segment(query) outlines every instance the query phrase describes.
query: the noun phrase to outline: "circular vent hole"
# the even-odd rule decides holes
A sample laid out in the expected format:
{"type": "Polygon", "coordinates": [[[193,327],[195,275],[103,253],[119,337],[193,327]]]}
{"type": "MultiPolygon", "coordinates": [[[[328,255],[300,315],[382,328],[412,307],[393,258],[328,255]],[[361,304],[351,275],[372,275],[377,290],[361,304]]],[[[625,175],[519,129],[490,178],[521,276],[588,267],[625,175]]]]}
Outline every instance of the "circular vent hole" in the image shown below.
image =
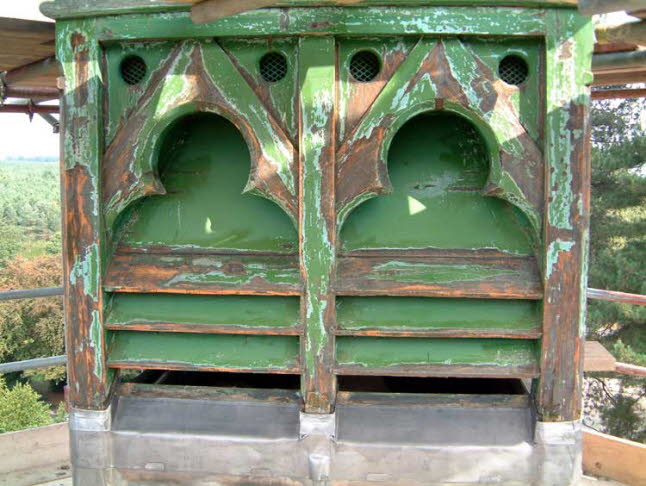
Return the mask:
{"type": "Polygon", "coordinates": [[[350,63],[350,73],[355,80],[361,82],[369,82],[376,78],[380,71],[380,59],[376,54],[370,51],[360,51],[353,56],[350,63]]]}
{"type": "Polygon", "coordinates": [[[147,67],[145,62],[140,56],[132,55],[123,59],[120,65],[120,70],[121,76],[125,83],[132,85],[138,84],[145,78],[147,71],[147,67]]]}
{"type": "Polygon", "coordinates": [[[260,61],[260,73],[263,79],[267,82],[273,83],[284,79],[287,73],[288,66],[286,57],[282,53],[274,52],[270,52],[263,56],[260,61]]]}
{"type": "Polygon", "coordinates": [[[525,82],[529,73],[528,65],[524,59],[515,55],[509,55],[502,59],[499,65],[499,75],[504,82],[510,85],[518,86],[525,82]]]}

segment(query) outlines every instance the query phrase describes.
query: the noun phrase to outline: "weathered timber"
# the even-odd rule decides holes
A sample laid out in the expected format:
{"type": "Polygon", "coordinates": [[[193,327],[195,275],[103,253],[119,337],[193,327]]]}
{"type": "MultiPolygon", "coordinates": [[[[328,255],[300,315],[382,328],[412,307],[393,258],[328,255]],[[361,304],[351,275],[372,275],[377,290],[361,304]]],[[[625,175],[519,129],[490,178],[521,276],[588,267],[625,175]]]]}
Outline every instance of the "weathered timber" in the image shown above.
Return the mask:
{"type": "Polygon", "coordinates": [[[56,296],[63,296],[63,287],[44,287],[46,288],[32,289],[26,289],[2,291],[0,293],[0,302],[5,301],[12,300],[36,298],[40,298],[56,296]]]}
{"type": "Polygon", "coordinates": [[[424,394],[410,393],[400,394],[365,392],[354,392],[340,391],[337,395],[337,403],[344,405],[362,406],[371,407],[375,406],[404,405],[411,408],[424,407],[454,407],[474,409],[479,408],[527,408],[530,404],[528,395],[483,395],[441,394],[424,394]]]}
{"type": "Polygon", "coordinates": [[[628,375],[639,377],[646,377],[646,367],[634,365],[623,363],[617,363],[614,370],[618,373],[628,375]]]}
{"type": "Polygon", "coordinates": [[[107,361],[108,367],[117,368],[220,371],[229,372],[254,372],[299,373],[298,338],[291,336],[262,336],[216,335],[142,332],[138,331],[113,332],[107,361]]]}
{"type": "Polygon", "coordinates": [[[580,12],[585,15],[590,15],[624,11],[640,10],[646,8],[646,5],[643,0],[579,0],[578,3],[580,12]]]}
{"type": "Polygon", "coordinates": [[[136,200],[147,195],[164,195],[166,191],[158,176],[156,155],[165,129],[181,117],[200,112],[210,112],[226,118],[236,126],[247,142],[251,156],[251,177],[243,191],[260,195],[275,202],[296,222],[297,217],[294,157],[294,150],[288,138],[273,119],[224,51],[215,43],[200,44],[186,41],[176,48],[158,71],[130,117],[125,120],[107,149],[103,168],[104,194],[108,225],[112,225],[120,213],[136,200]],[[145,143],[133,143],[143,139],[145,143]],[[160,98],[167,102],[159,103],[160,98]]]}
{"type": "MultiPolygon", "coordinates": [[[[598,27],[595,31],[597,42],[602,44],[613,43],[631,43],[641,45],[646,45],[646,21],[642,21],[640,22],[628,23],[617,26],[605,27],[598,27]]],[[[646,1],[643,6],[646,8],[646,1]]]]}
{"type": "Polygon", "coordinates": [[[23,104],[2,104],[0,107],[0,113],[19,113],[31,115],[32,114],[58,114],[60,110],[59,111],[59,106],[53,105],[45,105],[23,104]]]}
{"type": "Polygon", "coordinates": [[[63,259],[65,298],[66,342],[68,365],[69,401],[71,406],[83,409],[101,409],[106,406],[113,377],[107,370],[105,364],[105,335],[102,325],[104,307],[103,301],[102,276],[104,264],[100,191],[100,164],[103,151],[102,138],[102,85],[99,66],[101,53],[98,42],[83,22],[69,21],[58,24],[58,58],[63,66],[66,79],[64,95],[62,101],[64,108],[61,119],[63,131],[61,149],[63,232],[63,259]]]}
{"type": "Polygon", "coordinates": [[[336,250],[336,222],[334,201],[335,173],[335,84],[336,80],[335,41],[333,37],[313,37],[300,39],[299,87],[300,165],[299,187],[300,201],[299,208],[300,262],[304,285],[304,292],[302,300],[302,317],[305,330],[301,345],[303,370],[302,389],[305,411],[312,413],[330,413],[334,409],[336,382],[332,369],[334,361],[334,336],[332,332],[335,316],[335,309],[333,289],[334,265],[336,250]]]}
{"type": "Polygon", "coordinates": [[[547,38],[546,79],[547,101],[546,130],[546,176],[547,204],[544,227],[545,258],[544,263],[543,333],[541,357],[541,372],[537,397],[537,412],[542,421],[564,421],[579,420],[581,411],[581,390],[583,363],[583,345],[585,337],[585,323],[590,196],[589,123],[587,112],[589,104],[589,90],[585,85],[591,80],[590,67],[593,46],[590,24],[575,14],[558,15],[554,12],[547,12],[550,27],[547,38]]]}
{"type": "Polygon", "coordinates": [[[237,388],[170,385],[156,385],[133,383],[121,383],[115,391],[120,396],[154,398],[187,399],[244,402],[266,402],[290,404],[300,401],[300,393],[295,390],[269,389],[237,388]]]}
{"type": "Polygon", "coordinates": [[[543,333],[539,330],[511,330],[489,329],[468,330],[462,329],[420,329],[418,330],[390,328],[388,329],[378,328],[372,329],[350,330],[341,329],[334,332],[336,336],[357,336],[374,337],[403,338],[449,338],[472,339],[484,338],[489,339],[526,339],[531,340],[540,339],[543,333]]]}
{"type": "Polygon", "coordinates": [[[592,91],[591,96],[592,99],[621,99],[642,98],[646,97],[646,89],[642,88],[638,88],[636,89],[610,89],[596,90],[592,91]]]}
{"type": "MultiPolygon", "coordinates": [[[[190,0],[150,0],[144,3],[138,0],[113,0],[98,2],[90,0],[56,0],[44,2],[41,6],[42,12],[47,16],[58,19],[73,17],[90,17],[131,13],[151,13],[175,11],[181,12],[190,10],[190,5],[197,2],[190,0]]],[[[524,7],[571,7],[577,5],[577,0],[472,0],[470,4],[502,7],[512,5],[524,7]]],[[[364,0],[357,6],[374,6],[387,5],[410,6],[431,6],[464,5],[464,0],[364,0]]],[[[285,0],[274,2],[279,7],[329,6],[341,3],[347,4],[348,0],[324,0],[320,1],[306,0],[285,0]]]]}
{"type": "Polygon", "coordinates": [[[542,295],[542,287],[537,267],[534,258],[510,258],[505,261],[489,261],[485,258],[460,258],[448,259],[416,257],[344,257],[339,259],[335,292],[340,295],[368,296],[372,295],[487,298],[496,299],[540,299],[542,295]]]}
{"type": "Polygon", "coordinates": [[[112,257],[104,282],[105,290],[117,292],[160,293],[227,294],[256,295],[299,295],[302,288],[299,272],[298,263],[294,257],[246,255],[171,254],[161,255],[157,253],[118,253],[112,257]]]}
{"type": "Polygon", "coordinates": [[[617,363],[615,358],[610,354],[602,344],[596,341],[586,341],[584,351],[584,372],[607,372],[614,371],[617,363]]]}
{"type": "Polygon", "coordinates": [[[398,9],[390,7],[321,8],[313,9],[261,9],[222,19],[203,25],[193,25],[186,13],[99,17],[92,22],[98,39],[108,41],[152,39],[205,39],[215,37],[248,36],[250,30],[261,32],[266,36],[281,36],[318,34],[341,35],[461,35],[468,31],[470,35],[520,37],[539,37],[545,34],[544,13],[540,10],[501,7],[494,9],[483,7],[457,7],[414,7],[398,9]],[[138,33],[137,26],[146,25],[146,37],[138,33]],[[390,22],[382,22],[385,17],[389,18],[390,22]]]}
{"type": "Polygon", "coordinates": [[[498,81],[496,74],[465,44],[456,39],[438,41],[424,38],[420,40],[384,87],[371,107],[339,147],[337,155],[337,176],[336,207],[339,227],[351,211],[366,200],[392,191],[387,168],[387,151],[396,132],[413,116],[435,110],[444,110],[465,118],[475,125],[487,142],[490,171],[488,182],[482,193],[486,195],[501,198],[516,206],[526,215],[536,232],[541,228],[540,218],[544,202],[542,196],[543,181],[541,152],[523,127],[510,99],[518,93],[518,88],[498,81]],[[364,160],[377,160],[377,164],[365,167],[364,160]]]}
{"type": "Polygon", "coordinates": [[[458,339],[350,337],[337,337],[336,355],[337,363],[337,373],[350,375],[354,374],[361,375],[365,374],[391,376],[471,376],[486,376],[495,377],[510,376],[521,377],[536,376],[538,372],[538,355],[536,342],[527,340],[491,339],[458,339]]]}
{"type": "Polygon", "coordinates": [[[6,86],[4,89],[3,95],[8,98],[37,99],[41,101],[60,98],[61,92],[58,88],[54,87],[26,86],[6,86]]]}
{"type": "Polygon", "coordinates": [[[587,291],[587,295],[588,299],[593,299],[637,305],[646,305],[646,296],[642,295],[622,292],[588,288],[587,291]]]}

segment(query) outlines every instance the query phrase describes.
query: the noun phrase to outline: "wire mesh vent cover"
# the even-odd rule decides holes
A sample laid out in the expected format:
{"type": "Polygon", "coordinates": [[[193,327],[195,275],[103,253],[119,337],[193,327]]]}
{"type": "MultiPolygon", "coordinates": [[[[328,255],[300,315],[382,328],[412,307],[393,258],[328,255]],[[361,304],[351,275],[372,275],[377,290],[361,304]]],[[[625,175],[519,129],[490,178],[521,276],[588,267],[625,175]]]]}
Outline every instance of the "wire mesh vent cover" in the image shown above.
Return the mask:
{"type": "Polygon", "coordinates": [[[132,85],[138,84],[145,78],[147,71],[147,67],[145,62],[140,56],[132,55],[123,59],[120,65],[120,74],[125,83],[132,85]]]}
{"type": "Polygon", "coordinates": [[[524,83],[528,76],[529,72],[528,66],[525,60],[518,56],[514,55],[509,55],[502,59],[499,65],[499,74],[501,79],[506,83],[510,85],[518,86],[524,83]]]}
{"type": "Polygon", "coordinates": [[[282,54],[277,52],[270,52],[263,56],[260,61],[260,73],[263,79],[267,82],[273,83],[284,79],[287,73],[288,66],[286,57],[282,54]]]}
{"type": "Polygon", "coordinates": [[[380,61],[378,56],[374,53],[370,51],[360,51],[353,56],[350,63],[350,73],[355,80],[361,82],[369,82],[376,78],[380,71],[380,61]]]}

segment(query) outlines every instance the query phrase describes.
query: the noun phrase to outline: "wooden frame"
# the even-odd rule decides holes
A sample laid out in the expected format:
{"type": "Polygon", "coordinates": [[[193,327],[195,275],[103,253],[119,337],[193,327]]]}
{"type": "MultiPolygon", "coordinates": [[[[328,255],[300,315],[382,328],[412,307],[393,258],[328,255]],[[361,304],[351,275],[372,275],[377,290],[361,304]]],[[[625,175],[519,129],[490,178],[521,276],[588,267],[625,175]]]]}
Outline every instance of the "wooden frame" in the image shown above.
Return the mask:
{"type": "MultiPolygon", "coordinates": [[[[304,407],[307,412],[325,413],[334,410],[336,374],[390,374],[400,376],[496,376],[537,377],[538,417],[550,421],[576,420],[580,413],[581,353],[585,307],[589,176],[586,114],[592,37],[591,25],[573,10],[548,8],[569,2],[542,2],[540,8],[470,6],[423,6],[412,6],[258,10],[199,26],[190,23],[184,7],[173,13],[156,13],[164,7],[126,7],[84,12],[97,18],[58,22],[58,52],[67,74],[63,189],[65,196],[68,347],[72,405],[81,408],[101,408],[107,402],[113,375],[107,369],[130,366],[127,360],[107,360],[103,317],[105,292],[134,292],[301,296],[303,329],[265,330],[254,334],[302,335],[300,360],[281,372],[302,371],[304,407]],[[446,250],[442,252],[382,250],[341,254],[337,246],[338,231],[352,207],[388,190],[385,153],[394,133],[413,115],[430,110],[445,110],[467,118],[482,131],[490,149],[491,175],[485,193],[515,205],[528,219],[538,242],[536,255],[511,256],[503,252],[446,250]],[[113,225],[121,211],[139,198],[164,192],[155,174],[154,139],[174,118],[195,111],[209,111],[227,117],[240,129],[252,150],[252,189],[280,206],[299,227],[299,254],[193,252],[176,248],[131,248],[117,245],[113,225]],[[400,330],[378,334],[385,338],[445,339],[470,338],[542,339],[540,362],[506,366],[407,366],[360,368],[335,361],[336,337],[372,339],[376,333],[336,331],[334,300],[337,295],[465,297],[483,299],[543,300],[543,330],[514,333],[450,331],[410,333],[400,330]],[[231,53],[205,39],[248,35],[250,30],[265,36],[298,36],[298,136],[296,141],[273,115],[267,96],[254,92],[252,74],[242,72],[231,53]],[[364,114],[352,113],[357,125],[342,138],[338,136],[339,108],[336,37],[394,35],[421,36],[406,54],[389,58],[396,62],[379,89],[368,95],[364,114]],[[145,41],[159,39],[177,42],[169,58],[156,69],[133,112],[103,149],[102,46],[123,41],[145,41]],[[537,132],[528,131],[511,101],[518,92],[502,85],[493,70],[462,41],[451,35],[534,40],[543,48],[544,62],[538,71],[542,89],[535,100],[543,121],[537,132]],[[432,273],[435,264],[456,275],[469,266],[489,272],[481,278],[448,280],[440,284],[414,280],[421,267],[432,273]],[[169,75],[192,78],[162,106],[148,101],[169,75]],[[398,86],[403,86],[413,101],[390,112],[398,86]],[[416,91],[425,76],[434,79],[426,93],[416,91]],[[357,171],[359,160],[372,160],[374,167],[357,171]],[[239,99],[247,100],[255,108],[240,110],[239,99]],[[395,266],[380,274],[384,265],[395,266]]],[[[161,323],[129,329],[192,332],[196,329],[161,323]]],[[[65,1],[49,10],[65,17],[65,1]]],[[[238,330],[226,327],[209,333],[234,334],[238,330]]],[[[113,332],[130,332],[112,325],[113,332]]]]}

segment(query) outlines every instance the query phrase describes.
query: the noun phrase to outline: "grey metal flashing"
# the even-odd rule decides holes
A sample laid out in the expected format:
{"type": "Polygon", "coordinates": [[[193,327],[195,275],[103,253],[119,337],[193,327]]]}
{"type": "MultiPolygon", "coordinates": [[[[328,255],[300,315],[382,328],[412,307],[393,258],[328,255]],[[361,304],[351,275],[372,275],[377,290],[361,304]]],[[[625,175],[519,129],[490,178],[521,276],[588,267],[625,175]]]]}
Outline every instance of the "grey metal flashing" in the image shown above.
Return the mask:
{"type": "Polygon", "coordinates": [[[331,485],[353,483],[421,486],[430,484],[518,486],[570,486],[580,473],[580,428],[577,423],[555,424],[534,424],[529,407],[503,406],[464,408],[439,405],[420,406],[394,400],[387,405],[367,407],[349,400],[337,405],[336,415],[322,416],[300,413],[300,403],[221,401],[195,398],[179,399],[127,396],[120,399],[104,412],[73,410],[71,422],[73,461],[77,486],[134,486],[146,481],[167,484],[180,478],[187,484],[331,485]]]}

